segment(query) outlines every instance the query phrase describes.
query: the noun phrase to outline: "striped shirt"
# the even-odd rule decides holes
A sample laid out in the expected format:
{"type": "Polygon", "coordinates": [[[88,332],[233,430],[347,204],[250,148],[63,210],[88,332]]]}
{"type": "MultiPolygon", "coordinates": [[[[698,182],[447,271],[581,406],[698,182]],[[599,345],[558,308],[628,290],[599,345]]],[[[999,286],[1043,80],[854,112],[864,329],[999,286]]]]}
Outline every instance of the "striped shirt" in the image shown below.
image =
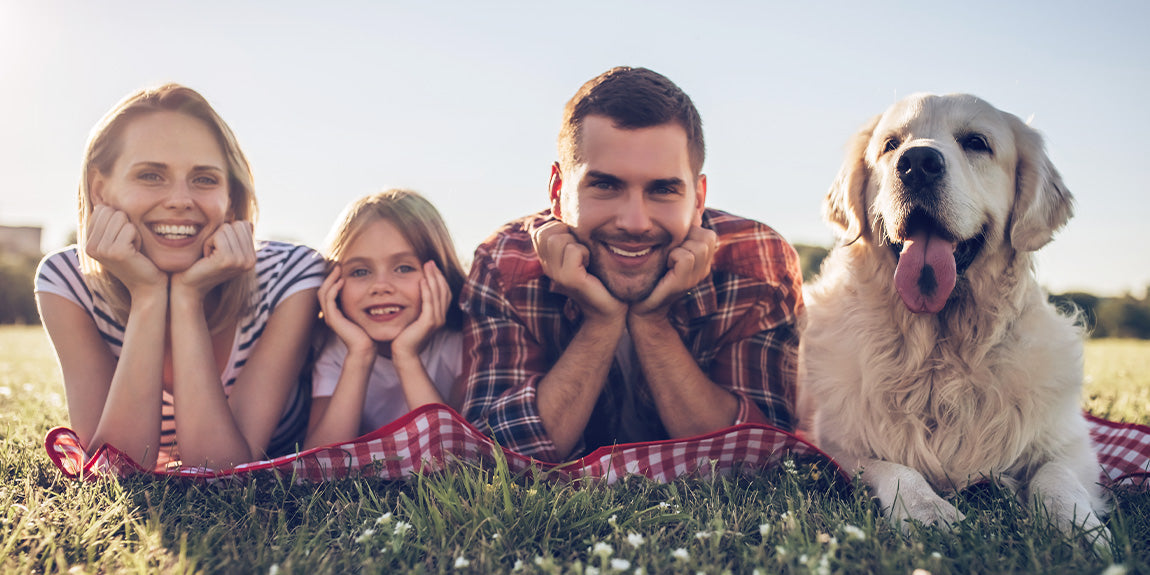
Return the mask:
{"type": "MultiPolygon", "coordinates": [[[[531,230],[552,219],[549,210],[509,223],[478,247],[460,299],[464,314],[465,417],[479,429],[491,434],[501,445],[538,459],[555,461],[560,457],[542,422],[536,404],[536,386],[558,360],[579,329],[583,316],[574,301],[553,289],[550,279],[544,274],[531,241],[531,230]]],[[[704,374],[739,400],[738,424],[754,414],[746,402],[753,401],[770,423],[785,430],[792,430],[798,343],[796,320],[802,308],[801,273],[796,252],[777,232],[760,223],[707,208],[701,225],[716,232],[719,241],[710,276],[672,305],[669,312],[672,324],[704,374]]],[[[634,359],[627,361],[625,355],[634,352],[621,347],[580,442],[570,456],[574,458],[613,443],[667,438],[649,389],[634,359]]]]}
{"type": "MultiPolygon", "coordinates": [[[[307,247],[282,242],[266,241],[258,245],[256,269],[258,284],[255,309],[239,322],[230,356],[220,380],[227,395],[231,389],[260,338],[273,311],[280,302],[299,291],[318,287],[324,278],[324,260],[317,252],[307,247]]],[[[37,271],[35,289],[36,293],[51,293],[75,302],[88,313],[114,357],[120,356],[125,327],[116,320],[104,298],[91,290],[80,271],[77,247],[73,245],[45,256],[37,271]]],[[[292,390],[268,449],[270,456],[291,452],[306,430],[310,392],[297,386],[292,390]]],[[[160,464],[180,459],[178,455],[173,397],[168,391],[163,391],[160,464]]]]}

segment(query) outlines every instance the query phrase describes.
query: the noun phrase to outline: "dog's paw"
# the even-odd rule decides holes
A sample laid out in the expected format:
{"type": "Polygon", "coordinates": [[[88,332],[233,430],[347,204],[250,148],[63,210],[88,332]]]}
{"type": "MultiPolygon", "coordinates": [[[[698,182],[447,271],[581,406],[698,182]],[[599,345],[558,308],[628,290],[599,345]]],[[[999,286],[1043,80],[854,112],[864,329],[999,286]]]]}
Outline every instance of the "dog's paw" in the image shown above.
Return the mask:
{"type": "Polygon", "coordinates": [[[965,515],[952,504],[932,491],[928,493],[919,493],[908,496],[908,494],[900,494],[893,505],[887,510],[888,516],[893,525],[903,533],[907,534],[911,521],[918,522],[924,525],[951,528],[965,519],[965,515]]]}

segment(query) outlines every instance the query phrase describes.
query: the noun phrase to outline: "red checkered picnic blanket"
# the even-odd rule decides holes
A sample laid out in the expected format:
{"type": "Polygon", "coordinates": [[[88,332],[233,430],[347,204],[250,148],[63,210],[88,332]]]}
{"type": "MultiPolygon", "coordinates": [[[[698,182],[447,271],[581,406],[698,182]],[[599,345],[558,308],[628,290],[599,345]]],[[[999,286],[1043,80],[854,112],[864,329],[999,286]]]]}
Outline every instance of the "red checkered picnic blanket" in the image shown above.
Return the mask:
{"type": "MultiPolygon", "coordinates": [[[[90,479],[102,476],[120,477],[135,473],[151,473],[158,476],[178,476],[213,481],[229,478],[241,478],[256,471],[270,471],[298,482],[318,482],[354,476],[400,479],[418,471],[436,471],[451,459],[489,463],[499,451],[513,474],[534,467],[566,478],[599,477],[611,483],[626,475],[639,475],[664,483],[686,475],[727,474],[734,470],[769,468],[788,458],[816,458],[827,462],[849,481],[849,477],[821,450],[791,433],[761,424],[744,424],[690,438],[603,447],[578,460],[562,464],[543,463],[498,446],[447,406],[435,404],[423,406],[390,424],[350,442],[308,450],[266,461],[254,462],[223,470],[184,467],[165,471],[147,470],[110,445],[102,447],[87,461],[84,448],[73,431],[64,427],[53,428],[44,441],[52,462],[68,477],[90,479]]],[[[1088,416],[1101,463],[1101,479],[1105,484],[1143,483],[1150,474],[1150,427],[1112,422],[1088,416]]]]}

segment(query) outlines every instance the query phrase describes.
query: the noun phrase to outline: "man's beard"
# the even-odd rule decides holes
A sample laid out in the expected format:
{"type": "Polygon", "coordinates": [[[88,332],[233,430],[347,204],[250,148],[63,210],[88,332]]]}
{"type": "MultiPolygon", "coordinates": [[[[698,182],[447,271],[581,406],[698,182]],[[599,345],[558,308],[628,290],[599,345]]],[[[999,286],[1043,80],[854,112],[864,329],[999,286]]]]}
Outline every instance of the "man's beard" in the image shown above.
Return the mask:
{"type": "Polygon", "coordinates": [[[625,303],[633,303],[645,300],[653,291],[658,282],[667,272],[666,256],[663,251],[668,241],[665,234],[636,238],[624,236],[611,236],[593,233],[591,237],[592,246],[590,252],[588,272],[599,279],[613,297],[625,303]],[[644,270],[631,274],[620,271],[618,268],[604,269],[602,259],[614,257],[603,242],[610,243],[612,239],[653,244],[651,256],[657,259],[658,265],[652,267],[650,271],[644,270]]]}

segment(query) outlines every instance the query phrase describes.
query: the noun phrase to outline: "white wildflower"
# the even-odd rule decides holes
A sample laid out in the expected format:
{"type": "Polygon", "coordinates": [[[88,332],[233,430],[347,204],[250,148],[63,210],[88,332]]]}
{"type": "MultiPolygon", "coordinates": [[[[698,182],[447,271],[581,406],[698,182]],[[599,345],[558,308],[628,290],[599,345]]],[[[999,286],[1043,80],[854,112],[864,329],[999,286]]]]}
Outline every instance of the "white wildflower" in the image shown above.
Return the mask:
{"type": "Polygon", "coordinates": [[[672,558],[677,559],[683,561],[687,561],[690,557],[688,551],[684,548],[677,548],[671,552],[672,558]]]}
{"type": "Polygon", "coordinates": [[[407,522],[402,521],[398,521],[394,528],[394,534],[398,536],[403,537],[412,526],[412,524],[407,522]]]}
{"type": "Polygon", "coordinates": [[[759,524],[759,532],[762,538],[766,538],[769,534],[771,530],[771,525],[767,523],[759,524]]]}
{"type": "Polygon", "coordinates": [[[705,531],[695,532],[695,539],[702,541],[708,539],[712,536],[712,532],[705,531]]]}
{"type": "Polygon", "coordinates": [[[513,572],[517,572],[522,570],[524,568],[524,564],[522,560],[521,559],[517,559],[514,564],[512,570],[513,572]]]}
{"type": "Polygon", "coordinates": [[[498,533],[494,533],[491,535],[491,539],[493,540],[497,540],[501,538],[501,535],[498,533]]]}
{"type": "Polygon", "coordinates": [[[795,464],[793,460],[788,459],[783,461],[783,466],[788,474],[793,475],[797,475],[798,473],[795,464]]]}
{"type": "Polygon", "coordinates": [[[12,392],[11,388],[10,388],[6,386],[2,386],[4,387],[0,387],[0,396],[8,397],[11,396],[12,392]]]}
{"type": "Polygon", "coordinates": [[[613,514],[607,519],[607,523],[614,528],[617,524],[617,514],[613,514]]]}
{"type": "Polygon", "coordinates": [[[1127,567],[1122,564],[1112,564],[1102,571],[1100,575],[1126,575],[1128,571],[1127,567]]]}
{"type": "Polygon", "coordinates": [[[269,575],[278,575],[279,573],[280,568],[279,568],[278,564],[273,564],[269,567],[268,574],[269,575]]]}
{"type": "Polygon", "coordinates": [[[929,571],[925,569],[919,568],[917,568],[913,570],[911,575],[931,575],[933,574],[929,571]]]}
{"type": "Polygon", "coordinates": [[[634,575],[647,575],[646,570],[642,567],[641,566],[636,568],[633,574],[634,575]]]}
{"type": "Polygon", "coordinates": [[[583,571],[584,575],[600,575],[600,570],[596,567],[588,565],[583,571]]]}
{"type": "Polygon", "coordinates": [[[633,548],[637,548],[645,543],[645,538],[641,534],[633,532],[628,532],[626,539],[627,543],[631,545],[633,548]]]}
{"type": "Polygon", "coordinates": [[[808,555],[804,553],[799,556],[798,560],[800,564],[806,564],[809,560],[809,559],[808,555]]]}
{"type": "Polygon", "coordinates": [[[470,566],[471,562],[463,556],[460,556],[455,559],[454,566],[455,569],[462,569],[470,566]]]}
{"type": "Polygon", "coordinates": [[[823,554],[820,558],[815,569],[816,575],[831,575],[831,571],[829,561],[830,554],[823,554]]]}
{"type": "Polygon", "coordinates": [[[936,551],[932,552],[930,556],[934,559],[941,559],[942,556],[940,552],[936,551]]]}
{"type": "Polygon", "coordinates": [[[661,509],[665,509],[670,507],[670,504],[664,501],[658,503],[657,507],[661,509]]]}
{"type": "Polygon", "coordinates": [[[610,568],[614,571],[624,571],[630,568],[631,564],[628,560],[619,558],[615,558],[610,560],[610,568]]]}
{"type": "Polygon", "coordinates": [[[851,524],[847,524],[842,527],[842,530],[848,539],[854,539],[860,541],[865,541],[867,537],[866,533],[860,528],[851,524]]]}
{"type": "Polygon", "coordinates": [[[377,525],[385,523],[390,522],[392,518],[392,512],[387,512],[378,517],[375,522],[377,525]]]}
{"type": "Polygon", "coordinates": [[[375,533],[374,529],[369,528],[364,530],[362,534],[355,539],[355,543],[363,543],[371,538],[375,533]]]}
{"type": "Polygon", "coordinates": [[[613,548],[610,544],[603,542],[596,542],[591,549],[591,554],[596,556],[607,557],[611,556],[613,553],[613,548]]]}
{"type": "Polygon", "coordinates": [[[788,551],[785,547],[781,546],[776,546],[776,550],[777,556],[778,554],[780,558],[786,557],[788,555],[788,551]]]}

